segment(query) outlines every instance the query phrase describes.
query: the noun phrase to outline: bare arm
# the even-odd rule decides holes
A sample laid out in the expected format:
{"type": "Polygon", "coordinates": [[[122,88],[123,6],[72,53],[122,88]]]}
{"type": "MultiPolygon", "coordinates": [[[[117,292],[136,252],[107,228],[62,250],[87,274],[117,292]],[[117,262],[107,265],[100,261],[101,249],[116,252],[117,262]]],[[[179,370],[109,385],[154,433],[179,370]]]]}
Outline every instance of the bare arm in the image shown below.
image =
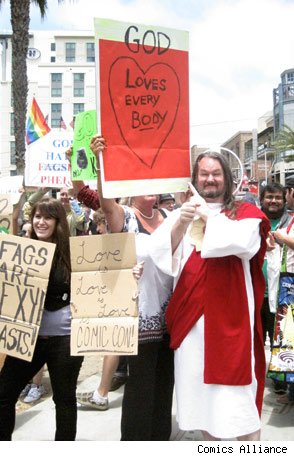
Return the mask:
{"type": "Polygon", "coordinates": [[[85,187],[84,181],[79,181],[71,180],[74,191],[74,195],[77,196],[80,191],[85,187]]]}
{"type": "Polygon", "coordinates": [[[288,234],[284,233],[283,230],[279,229],[277,229],[273,234],[274,238],[280,242],[286,244],[287,247],[294,250],[294,238],[288,234]]]}
{"type": "MultiPolygon", "coordinates": [[[[88,207],[94,210],[97,210],[100,206],[98,195],[96,191],[91,189],[86,185],[85,185],[84,181],[80,180],[79,181],[73,180],[72,183],[75,197],[79,200],[78,201],[84,204],[88,207]]],[[[67,158],[69,162],[69,166],[71,167],[71,158],[72,156],[73,146],[71,146],[67,149],[65,153],[67,158]]]]}
{"type": "Polygon", "coordinates": [[[19,227],[18,224],[18,220],[20,213],[25,201],[25,191],[23,188],[21,191],[21,195],[19,201],[15,204],[13,208],[12,221],[12,234],[14,235],[18,235],[18,231],[19,227]]]}
{"type": "Polygon", "coordinates": [[[48,192],[49,188],[41,187],[39,188],[38,188],[36,192],[31,195],[28,200],[28,201],[32,207],[36,202],[37,202],[41,200],[45,195],[48,192]]]}
{"type": "Polygon", "coordinates": [[[99,165],[99,154],[107,147],[105,141],[103,137],[97,135],[92,138],[90,146],[93,152],[96,157],[97,169],[97,186],[100,203],[102,211],[104,212],[107,223],[111,232],[116,233],[121,232],[123,228],[124,222],[124,211],[121,205],[120,205],[113,199],[108,199],[103,197],[101,179],[101,174],[99,165]]]}

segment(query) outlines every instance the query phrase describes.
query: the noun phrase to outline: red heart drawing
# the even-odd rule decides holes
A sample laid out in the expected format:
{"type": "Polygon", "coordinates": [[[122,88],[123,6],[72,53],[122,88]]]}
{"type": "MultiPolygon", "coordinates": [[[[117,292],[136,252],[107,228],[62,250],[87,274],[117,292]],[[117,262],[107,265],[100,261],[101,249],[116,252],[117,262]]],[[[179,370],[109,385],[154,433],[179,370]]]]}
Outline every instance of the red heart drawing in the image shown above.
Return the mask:
{"type": "Polygon", "coordinates": [[[123,139],[132,152],[148,167],[152,168],[163,145],[173,128],[176,119],[180,101],[180,86],[179,79],[175,71],[170,65],[163,63],[152,64],[145,72],[134,59],[127,57],[120,57],[111,65],[108,84],[111,103],[119,130],[123,139]]]}

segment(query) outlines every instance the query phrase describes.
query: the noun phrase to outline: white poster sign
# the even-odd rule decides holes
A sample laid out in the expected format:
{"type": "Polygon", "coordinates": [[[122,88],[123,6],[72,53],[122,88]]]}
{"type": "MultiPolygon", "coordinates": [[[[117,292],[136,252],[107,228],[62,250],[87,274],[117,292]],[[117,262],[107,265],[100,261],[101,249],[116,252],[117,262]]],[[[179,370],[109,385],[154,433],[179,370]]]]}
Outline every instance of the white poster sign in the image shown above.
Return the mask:
{"type": "Polygon", "coordinates": [[[64,130],[52,129],[49,133],[30,144],[27,148],[26,153],[25,184],[27,186],[57,188],[68,187],[72,186],[70,176],[69,162],[66,157],[65,152],[71,145],[73,141],[73,131],[69,132],[64,130]]]}

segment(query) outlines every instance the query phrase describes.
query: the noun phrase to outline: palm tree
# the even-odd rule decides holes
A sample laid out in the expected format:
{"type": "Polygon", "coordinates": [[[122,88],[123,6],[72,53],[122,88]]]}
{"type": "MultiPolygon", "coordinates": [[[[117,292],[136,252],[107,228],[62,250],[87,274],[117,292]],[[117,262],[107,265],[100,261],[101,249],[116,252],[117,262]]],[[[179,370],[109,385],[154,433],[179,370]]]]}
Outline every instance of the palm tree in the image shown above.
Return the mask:
{"type": "MultiPolygon", "coordinates": [[[[41,18],[44,19],[48,7],[47,0],[10,0],[11,19],[12,31],[12,90],[14,118],[15,147],[17,174],[23,174],[25,165],[25,136],[28,88],[27,67],[26,59],[28,50],[29,40],[30,8],[31,1],[40,7],[41,18]]],[[[5,0],[0,0],[0,9],[2,4],[5,0]]]]}
{"type": "Polygon", "coordinates": [[[287,152],[289,153],[283,155],[285,156],[282,158],[286,161],[290,161],[294,159],[294,130],[289,127],[288,125],[284,125],[282,129],[278,132],[275,140],[272,145],[276,152],[276,154],[279,153],[287,152]]]}

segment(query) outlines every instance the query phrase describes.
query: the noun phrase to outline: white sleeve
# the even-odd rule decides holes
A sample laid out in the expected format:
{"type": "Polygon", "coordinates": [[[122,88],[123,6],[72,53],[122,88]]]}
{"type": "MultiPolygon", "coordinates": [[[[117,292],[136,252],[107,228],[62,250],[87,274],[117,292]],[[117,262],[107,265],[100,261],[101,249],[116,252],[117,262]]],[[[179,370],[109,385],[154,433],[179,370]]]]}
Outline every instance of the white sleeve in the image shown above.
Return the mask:
{"type": "Polygon", "coordinates": [[[230,219],[224,214],[217,214],[208,216],[201,252],[202,258],[225,257],[223,256],[234,255],[242,259],[250,259],[256,254],[260,247],[260,240],[261,242],[259,227],[261,219],[250,218],[239,220],[234,220],[230,219]]]}
{"type": "Polygon", "coordinates": [[[180,213],[178,209],[174,210],[171,213],[157,229],[151,234],[150,253],[152,259],[158,268],[163,272],[174,277],[177,276],[180,268],[180,264],[182,257],[182,244],[181,242],[176,251],[172,254],[171,234],[172,228],[175,222],[178,218],[180,213]]]}

